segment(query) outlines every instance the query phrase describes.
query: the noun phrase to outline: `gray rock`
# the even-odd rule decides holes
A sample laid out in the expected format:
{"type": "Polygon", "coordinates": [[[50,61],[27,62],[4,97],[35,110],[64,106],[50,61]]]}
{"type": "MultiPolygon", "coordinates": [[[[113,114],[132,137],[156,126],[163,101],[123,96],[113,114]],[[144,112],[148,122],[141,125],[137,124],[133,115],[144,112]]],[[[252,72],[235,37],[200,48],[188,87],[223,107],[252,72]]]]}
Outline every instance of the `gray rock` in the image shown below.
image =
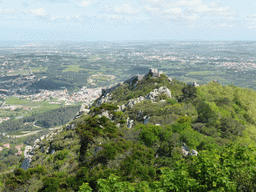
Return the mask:
{"type": "Polygon", "coordinates": [[[134,100],[132,99],[128,101],[126,105],[127,108],[131,108],[135,105],[133,104],[136,104],[134,100]]]}
{"type": "Polygon", "coordinates": [[[55,153],[55,149],[52,149],[51,152],[51,154],[54,154],[55,153]]]}
{"type": "Polygon", "coordinates": [[[105,116],[106,118],[111,119],[110,114],[109,115],[108,111],[103,111],[101,115],[101,116],[105,116]]]}
{"type": "Polygon", "coordinates": [[[128,129],[132,128],[133,124],[133,120],[130,120],[128,116],[127,121],[127,128],[130,128],[128,129]]]}
{"type": "Polygon", "coordinates": [[[104,103],[108,102],[112,100],[112,97],[110,93],[106,93],[108,94],[104,94],[97,100],[96,101],[96,106],[99,106],[104,103]]]}
{"type": "Polygon", "coordinates": [[[67,129],[65,130],[72,130],[76,128],[76,125],[74,124],[66,124],[65,128],[67,129]]]}
{"type": "Polygon", "coordinates": [[[145,96],[145,99],[150,99],[154,101],[156,100],[159,94],[166,94],[168,98],[171,98],[171,91],[167,88],[164,86],[162,87],[161,87],[158,89],[154,89],[154,91],[149,93],[149,94],[145,96]]]}
{"type": "Polygon", "coordinates": [[[26,170],[29,168],[32,158],[31,152],[33,148],[31,147],[33,146],[26,146],[24,152],[24,159],[21,165],[21,169],[22,167],[25,171],[26,170]]]}
{"type": "Polygon", "coordinates": [[[149,122],[150,117],[145,116],[143,117],[144,121],[143,123],[146,124],[149,122]]]}
{"type": "Polygon", "coordinates": [[[137,115],[137,118],[143,118],[143,112],[144,111],[140,110],[137,115]]]}
{"type": "Polygon", "coordinates": [[[198,154],[198,152],[196,150],[192,149],[190,153],[191,156],[197,156],[198,154]]]}
{"type": "Polygon", "coordinates": [[[86,111],[88,108],[88,106],[84,103],[83,103],[80,108],[80,111],[86,111]]]}
{"type": "Polygon", "coordinates": [[[199,87],[200,86],[197,82],[193,82],[193,86],[195,87],[199,87]]]}
{"type": "Polygon", "coordinates": [[[125,109],[125,105],[124,104],[120,106],[121,111],[123,111],[125,109]]]}
{"type": "Polygon", "coordinates": [[[188,146],[187,147],[185,143],[183,143],[182,145],[182,149],[181,147],[183,154],[183,156],[188,156],[190,152],[190,150],[188,146]]]}
{"type": "Polygon", "coordinates": [[[185,142],[184,144],[183,142],[182,147],[183,156],[189,156],[187,155],[195,156],[193,155],[197,156],[198,154],[198,152],[196,150],[192,149],[190,150],[188,146],[186,146],[185,142]]]}
{"type": "Polygon", "coordinates": [[[36,144],[41,141],[38,139],[37,138],[34,142],[34,144],[36,144]]]}
{"type": "Polygon", "coordinates": [[[149,94],[145,96],[145,99],[156,100],[157,96],[158,96],[157,89],[153,90],[155,91],[149,93],[149,94]]]}
{"type": "Polygon", "coordinates": [[[44,135],[40,137],[40,141],[43,141],[41,140],[45,139],[45,135],[44,135]]]}
{"type": "Polygon", "coordinates": [[[171,92],[168,88],[164,86],[165,87],[160,87],[158,90],[158,91],[161,95],[162,93],[166,94],[168,98],[171,98],[171,92]]]}
{"type": "Polygon", "coordinates": [[[88,114],[90,111],[91,110],[87,108],[89,107],[84,103],[83,103],[80,108],[81,109],[77,112],[76,116],[81,116],[83,114],[88,114]]]}
{"type": "Polygon", "coordinates": [[[31,158],[27,157],[26,159],[25,157],[21,165],[21,168],[25,170],[25,171],[28,170],[29,166],[30,166],[31,158]]]}

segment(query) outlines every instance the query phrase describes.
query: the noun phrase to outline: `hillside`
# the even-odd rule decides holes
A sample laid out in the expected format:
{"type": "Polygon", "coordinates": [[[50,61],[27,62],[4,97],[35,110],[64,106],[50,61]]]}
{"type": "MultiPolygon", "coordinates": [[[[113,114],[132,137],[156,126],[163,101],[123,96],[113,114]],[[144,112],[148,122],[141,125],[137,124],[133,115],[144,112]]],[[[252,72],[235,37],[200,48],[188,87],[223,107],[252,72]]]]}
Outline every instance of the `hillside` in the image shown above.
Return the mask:
{"type": "Polygon", "coordinates": [[[27,151],[23,162],[19,161],[22,168],[17,169],[12,173],[2,175],[3,191],[114,191],[253,191],[256,186],[255,154],[256,126],[256,91],[249,89],[245,89],[233,86],[223,86],[216,82],[212,82],[199,86],[188,85],[175,79],[171,78],[151,68],[148,74],[135,76],[109,89],[103,90],[101,95],[90,108],[83,106],[73,121],[54,133],[49,134],[41,140],[36,140],[32,148],[26,147],[27,151]]]}

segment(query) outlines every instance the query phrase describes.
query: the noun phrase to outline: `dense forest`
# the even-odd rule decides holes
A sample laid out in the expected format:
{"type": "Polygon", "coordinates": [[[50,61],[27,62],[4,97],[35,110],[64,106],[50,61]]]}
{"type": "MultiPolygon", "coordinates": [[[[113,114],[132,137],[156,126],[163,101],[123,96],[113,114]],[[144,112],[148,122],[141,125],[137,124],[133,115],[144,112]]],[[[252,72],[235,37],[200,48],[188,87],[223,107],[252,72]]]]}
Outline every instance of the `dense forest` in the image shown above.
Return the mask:
{"type": "Polygon", "coordinates": [[[79,109],[81,107],[79,106],[68,106],[64,107],[61,107],[57,109],[51,110],[50,111],[39,114],[35,114],[31,116],[16,120],[15,119],[11,119],[7,121],[5,121],[0,124],[0,128],[1,132],[5,133],[5,132],[9,133],[19,131],[30,131],[38,129],[38,127],[33,127],[33,122],[35,122],[35,125],[39,126],[43,128],[49,128],[66,124],[67,123],[72,120],[72,116],[73,118],[79,109]]]}
{"type": "Polygon", "coordinates": [[[99,98],[90,109],[90,113],[82,116],[70,123],[74,125],[75,129],[67,128],[50,138],[42,140],[39,148],[35,149],[30,168],[26,171],[18,167],[14,172],[2,176],[3,191],[77,191],[81,192],[90,191],[193,191],[253,191],[256,187],[256,171],[255,167],[256,155],[256,115],[256,91],[249,89],[245,89],[233,86],[222,86],[217,82],[213,82],[197,87],[186,84],[175,79],[171,81],[164,74],[156,78],[149,75],[142,80],[131,85],[124,84],[111,93],[106,100],[103,96],[99,98]],[[171,97],[164,93],[160,93],[153,99],[148,99],[149,94],[155,94],[162,87],[168,88],[171,93],[171,97]],[[134,121],[129,129],[130,120],[134,121]],[[104,100],[103,105],[96,104],[104,100]],[[119,109],[124,104],[125,108],[119,109]],[[139,98],[144,98],[137,102],[139,98]]]}

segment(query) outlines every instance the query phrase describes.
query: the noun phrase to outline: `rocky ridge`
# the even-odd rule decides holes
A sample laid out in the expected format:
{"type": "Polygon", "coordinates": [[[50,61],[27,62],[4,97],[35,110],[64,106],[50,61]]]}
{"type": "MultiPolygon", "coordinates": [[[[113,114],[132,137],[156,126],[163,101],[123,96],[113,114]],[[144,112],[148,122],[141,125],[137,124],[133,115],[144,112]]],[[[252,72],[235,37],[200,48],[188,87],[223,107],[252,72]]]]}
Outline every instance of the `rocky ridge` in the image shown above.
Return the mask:
{"type": "MultiPolygon", "coordinates": [[[[32,156],[34,155],[33,150],[40,148],[42,153],[46,152],[46,153],[50,154],[54,153],[56,149],[52,146],[47,148],[43,145],[41,141],[45,139],[46,140],[52,140],[54,135],[56,135],[64,129],[59,130],[52,133],[44,136],[39,139],[35,140],[34,146],[26,146],[24,154],[25,158],[21,166],[24,170],[28,169],[32,160],[32,156]]],[[[134,87],[139,81],[146,77],[150,74],[153,77],[159,77],[162,72],[159,72],[155,69],[149,69],[149,73],[145,75],[137,75],[111,88],[102,90],[102,94],[95,102],[96,106],[99,106],[110,101],[112,101],[112,97],[111,92],[117,88],[125,83],[129,83],[129,85],[134,87]]],[[[124,111],[130,109],[135,105],[145,100],[150,100],[151,102],[155,102],[160,94],[166,94],[167,98],[172,98],[172,93],[167,87],[163,86],[161,88],[155,89],[149,93],[145,96],[141,96],[137,98],[128,100],[127,103],[120,106],[118,104],[118,109],[115,111],[124,111]]],[[[92,106],[87,106],[86,104],[82,104],[79,110],[73,120],[79,119],[83,115],[89,114],[91,112],[90,107],[92,106]]],[[[191,150],[183,144],[182,149],[184,156],[191,155],[197,155],[197,152],[193,149],[191,150]]],[[[99,117],[104,116],[111,120],[115,117],[106,110],[99,114],[99,117]]],[[[72,120],[72,122],[65,125],[65,130],[73,130],[76,128],[76,124],[72,120]]],[[[143,120],[143,124],[147,124],[150,120],[150,116],[144,116],[142,111],[138,114],[143,120]]],[[[134,121],[128,117],[126,121],[127,128],[130,129],[134,126],[134,121]]],[[[169,76],[168,79],[170,83],[172,80],[169,76]]],[[[118,123],[117,126],[121,126],[118,123]]],[[[159,125],[161,124],[156,124],[159,125]]]]}

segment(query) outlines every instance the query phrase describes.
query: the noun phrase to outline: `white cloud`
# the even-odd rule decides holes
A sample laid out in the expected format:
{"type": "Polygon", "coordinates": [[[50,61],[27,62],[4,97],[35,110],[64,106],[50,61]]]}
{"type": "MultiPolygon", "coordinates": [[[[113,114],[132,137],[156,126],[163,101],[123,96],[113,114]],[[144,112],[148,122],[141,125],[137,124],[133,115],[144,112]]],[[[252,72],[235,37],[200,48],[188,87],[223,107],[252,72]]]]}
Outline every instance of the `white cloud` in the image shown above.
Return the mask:
{"type": "Polygon", "coordinates": [[[254,29],[256,25],[256,14],[252,14],[254,15],[250,15],[245,18],[245,20],[249,29],[254,29]]]}
{"type": "Polygon", "coordinates": [[[202,3],[202,0],[182,0],[176,1],[172,0],[166,1],[168,0],[143,0],[146,2],[157,7],[162,7],[166,8],[175,7],[189,7],[199,5],[202,3]]]}
{"type": "Polygon", "coordinates": [[[171,9],[167,9],[162,12],[167,13],[179,14],[182,14],[183,10],[180,8],[169,8],[171,9]]]}
{"type": "Polygon", "coordinates": [[[194,15],[190,15],[186,16],[188,15],[184,16],[182,17],[185,18],[187,20],[194,21],[198,19],[199,19],[200,16],[196,14],[192,14],[194,15]]]}
{"type": "Polygon", "coordinates": [[[30,12],[38,16],[40,16],[44,17],[48,15],[48,14],[44,8],[39,8],[37,9],[33,9],[29,10],[32,11],[30,12]]]}
{"type": "Polygon", "coordinates": [[[90,5],[91,3],[92,5],[92,1],[87,0],[83,0],[83,1],[77,4],[81,7],[86,7],[90,5]]]}
{"type": "Polygon", "coordinates": [[[217,2],[211,2],[209,6],[212,7],[218,7],[219,5],[219,3],[217,2]]]}
{"type": "Polygon", "coordinates": [[[205,12],[209,12],[211,10],[207,5],[201,4],[203,5],[199,5],[195,10],[195,12],[201,13],[205,12]]]}
{"type": "Polygon", "coordinates": [[[256,21],[256,14],[252,15],[251,15],[245,18],[245,20],[250,21],[256,21]]]}
{"type": "Polygon", "coordinates": [[[193,1],[189,0],[181,0],[174,3],[175,4],[178,6],[180,6],[189,7],[199,5],[202,3],[202,0],[191,0],[193,1]]]}
{"type": "Polygon", "coordinates": [[[150,5],[146,5],[145,7],[145,11],[146,10],[150,12],[155,12],[159,11],[159,8],[154,8],[153,6],[153,9],[150,5]]]}
{"type": "Polygon", "coordinates": [[[205,2],[204,4],[202,0],[177,0],[179,1],[173,0],[143,0],[148,4],[145,6],[145,10],[156,15],[161,15],[164,17],[169,19],[172,18],[176,20],[180,20],[184,21],[189,20],[194,21],[200,18],[204,18],[205,14],[209,17],[209,16],[213,18],[218,18],[216,19],[222,18],[226,20],[235,20],[236,18],[236,12],[233,10],[228,6],[222,6],[217,2],[213,2],[206,4],[205,2]]]}
{"type": "Polygon", "coordinates": [[[114,7],[114,9],[117,13],[121,13],[134,14],[139,12],[140,10],[140,9],[129,4],[122,4],[124,5],[114,7]]]}

